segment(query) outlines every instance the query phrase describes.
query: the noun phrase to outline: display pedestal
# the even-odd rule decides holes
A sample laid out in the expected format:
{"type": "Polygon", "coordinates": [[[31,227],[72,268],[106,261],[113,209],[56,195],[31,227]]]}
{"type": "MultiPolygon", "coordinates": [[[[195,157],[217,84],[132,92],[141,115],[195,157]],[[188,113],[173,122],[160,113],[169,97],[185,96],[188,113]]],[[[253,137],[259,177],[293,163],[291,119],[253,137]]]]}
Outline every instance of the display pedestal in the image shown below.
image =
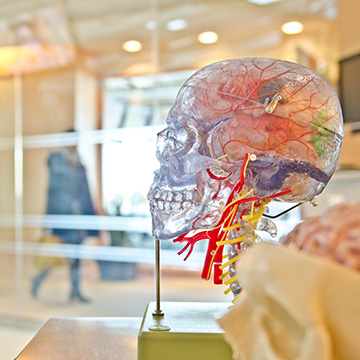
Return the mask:
{"type": "Polygon", "coordinates": [[[147,360],[151,359],[182,360],[232,360],[232,351],[224,340],[222,331],[215,320],[228,310],[229,303],[197,303],[165,302],[160,303],[165,316],[151,316],[155,306],[155,302],[149,304],[144,318],[51,318],[46,323],[28,344],[16,359],[21,360],[77,360],[81,359],[92,360],[117,359],[126,360],[147,360]],[[159,327],[160,325],[170,330],[156,331],[148,329],[152,326],[159,327]]]}
{"type": "Polygon", "coordinates": [[[18,356],[15,360],[103,360],[107,359],[126,360],[137,360],[137,336],[142,319],[140,318],[117,318],[103,317],[101,318],[53,318],[49,319],[18,356]]]}
{"type": "Polygon", "coordinates": [[[155,302],[150,302],[146,310],[140,330],[138,338],[138,360],[182,360],[186,359],[207,360],[232,360],[232,351],[229,345],[224,341],[223,331],[215,320],[228,310],[229,303],[183,302],[161,302],[161,309],[164,314],[163,316],[153,315],[156,306],[155,302]]]}

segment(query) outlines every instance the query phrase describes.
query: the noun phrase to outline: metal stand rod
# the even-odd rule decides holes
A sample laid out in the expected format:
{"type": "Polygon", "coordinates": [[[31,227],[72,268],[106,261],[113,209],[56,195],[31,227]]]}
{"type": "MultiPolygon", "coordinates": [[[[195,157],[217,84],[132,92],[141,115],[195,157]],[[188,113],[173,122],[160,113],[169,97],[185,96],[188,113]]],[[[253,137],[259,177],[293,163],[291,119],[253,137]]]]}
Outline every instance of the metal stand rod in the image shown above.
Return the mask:
{"type": "Polygon", "coordinates": [[[154,312],[153,311],[153,315],[158,316],[163,316],[164,314],[161,309],[160,302],[160,241],[157,239],[155,239],[155,271],[156,291],[156,295],[155,293],[156,299],[156,308],[154,312]]]}

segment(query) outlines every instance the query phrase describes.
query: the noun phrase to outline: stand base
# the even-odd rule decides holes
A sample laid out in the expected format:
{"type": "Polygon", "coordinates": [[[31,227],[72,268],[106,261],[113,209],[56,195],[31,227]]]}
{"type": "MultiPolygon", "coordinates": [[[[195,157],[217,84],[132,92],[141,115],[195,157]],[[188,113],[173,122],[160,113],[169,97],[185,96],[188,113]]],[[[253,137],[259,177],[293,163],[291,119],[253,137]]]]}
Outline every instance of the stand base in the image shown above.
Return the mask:
{"type": "Polygon", "coordinates": [[[162,302],[161,305],[164,316],[153,315],[156,306],[155,302],[150,302],[145,313],[138,337],[138,360],[182,360],[186,359],[207,360],[232,360],[232,351],[229,345],[224,341],[223,331],[217,324],[216,319],[226,312],[229,306],[227,303],[173,302],[162,302]]]}

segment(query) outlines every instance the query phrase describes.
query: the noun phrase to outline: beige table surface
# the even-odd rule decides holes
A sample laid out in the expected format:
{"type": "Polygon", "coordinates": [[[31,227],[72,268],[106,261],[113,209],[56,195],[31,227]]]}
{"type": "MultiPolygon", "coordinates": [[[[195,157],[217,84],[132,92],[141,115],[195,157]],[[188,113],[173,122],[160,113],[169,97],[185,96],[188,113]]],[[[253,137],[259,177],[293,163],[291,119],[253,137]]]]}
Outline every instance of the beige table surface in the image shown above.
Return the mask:
{"type": "Polygon", "coordinates": [[[141,324],[142,318],[51,318],[45,324],[17,357],[16,360],[100,360],[137,360],[137,336],[141,324]]]}

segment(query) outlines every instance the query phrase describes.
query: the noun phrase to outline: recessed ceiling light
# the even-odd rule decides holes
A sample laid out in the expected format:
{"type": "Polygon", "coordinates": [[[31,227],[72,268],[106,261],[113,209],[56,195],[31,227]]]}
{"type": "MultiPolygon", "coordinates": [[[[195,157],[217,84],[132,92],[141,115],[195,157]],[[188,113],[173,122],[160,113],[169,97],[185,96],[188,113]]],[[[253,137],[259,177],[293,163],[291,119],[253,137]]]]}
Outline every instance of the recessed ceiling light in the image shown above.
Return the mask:
{"type": "Polygon", "coordinates": [[[125,51],[130,52],[137,52],[141,50],[142,46],[142,45],[139,41],[135,40],[128,40],[130,41],[126,41],[122,46],[125,51]]]}
{"type": "Polygon", "coordinates": [[[249,3],[253,3],[259,5],[266,5],[280,1],[282,0],[247,0],[249,3]]]}
{"type": "Polygon", "coordinates": [[[204,44],[210,44],[214,43],[218,41],[218,37],[217,33],[211,31],[207,31],[199,34],[198,37],[199,42],[203,43],[204,44]]]}
{"type": "Polygon", "coordinates": [[[182,30],[186,28],[188,24],[186,20],[184,19],[178,18],[180,19],[176,19],[169,21],[166,25],[167,29],[171,31],[178,31],[182,30]]]}
{"type": "Polygon", "coordinates": [[[287,34],[298,34],[302,32],[304,27],[302,23],[297,21],[293,21],[285,23],[284,23],[281,28],[284,33],[287,34]]]}

